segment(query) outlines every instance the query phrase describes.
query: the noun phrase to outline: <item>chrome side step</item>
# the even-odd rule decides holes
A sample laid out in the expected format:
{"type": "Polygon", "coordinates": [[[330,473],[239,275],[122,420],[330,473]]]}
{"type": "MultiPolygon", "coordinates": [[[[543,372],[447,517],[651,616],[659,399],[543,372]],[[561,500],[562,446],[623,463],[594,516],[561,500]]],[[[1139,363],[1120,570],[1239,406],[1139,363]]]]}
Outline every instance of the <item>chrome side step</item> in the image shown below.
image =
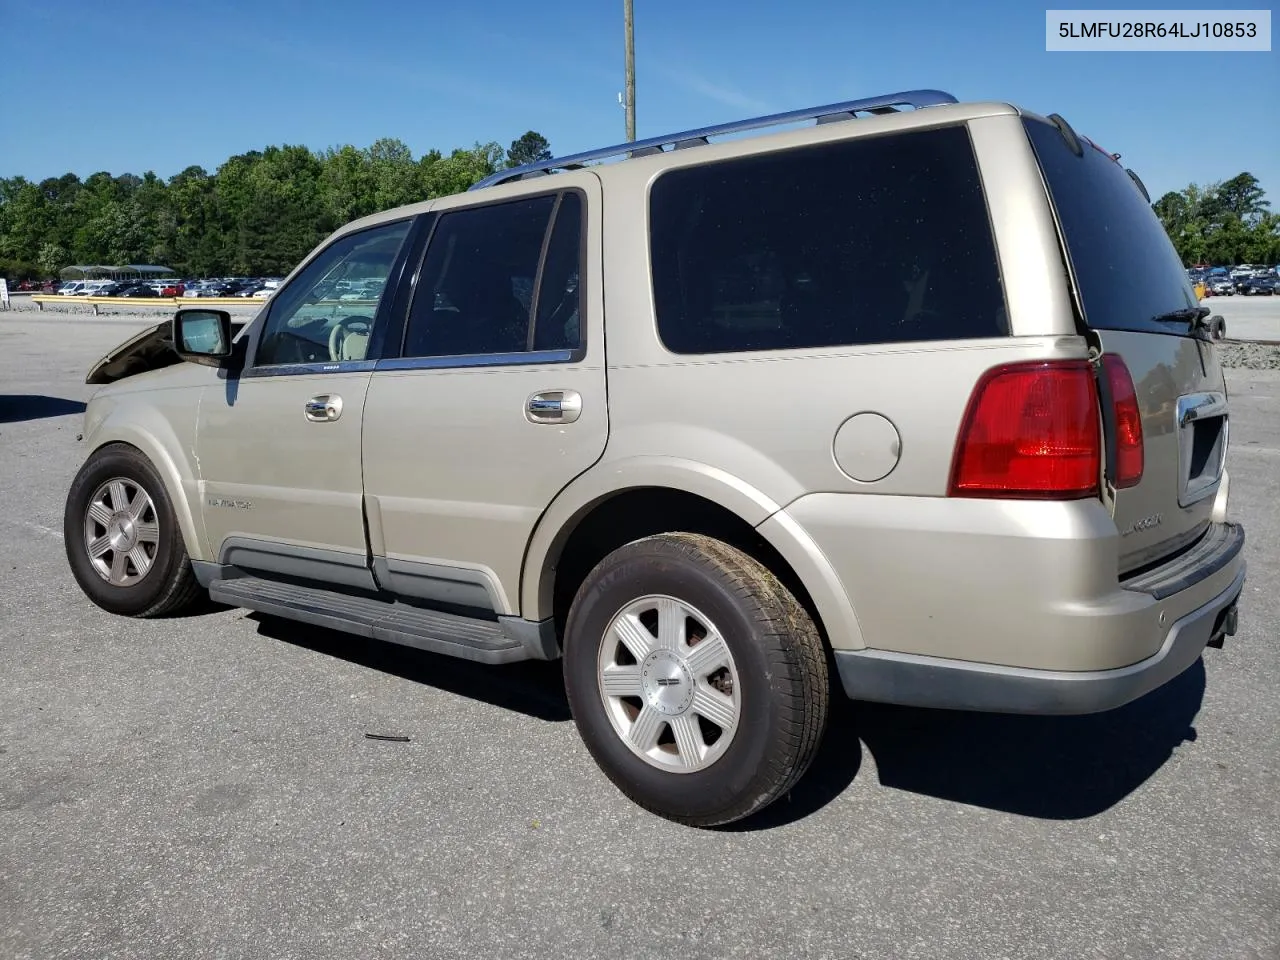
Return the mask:
{"type": "Polygon", "coordinates": [[[322,589],[251,577],[239,577],[231,579],[216,579],[209,583],[210,597],[218,602],[375,639],[488,664],[498,664],[530,659],[534,654],[528,645],[510,637],[499,622],[422,609],[391,599],[353,596],[322,589]]]}

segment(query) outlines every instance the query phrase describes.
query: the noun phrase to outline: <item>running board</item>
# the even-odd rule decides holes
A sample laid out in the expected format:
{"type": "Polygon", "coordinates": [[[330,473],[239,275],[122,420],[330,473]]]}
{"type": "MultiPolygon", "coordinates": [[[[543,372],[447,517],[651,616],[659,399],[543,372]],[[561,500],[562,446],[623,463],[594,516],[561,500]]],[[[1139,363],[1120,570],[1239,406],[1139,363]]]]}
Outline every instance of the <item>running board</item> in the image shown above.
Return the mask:
{"type": "Polygon", "coordinates": [[[213,580],[209,585],[210,596],[215,601],[382,641],[386,641],[487,664],[498,664],[531,659],[529,646],[509,636],[498,622],[421,609],[398,601],[348,595],[321,589],[250,577],[213,580]]]}

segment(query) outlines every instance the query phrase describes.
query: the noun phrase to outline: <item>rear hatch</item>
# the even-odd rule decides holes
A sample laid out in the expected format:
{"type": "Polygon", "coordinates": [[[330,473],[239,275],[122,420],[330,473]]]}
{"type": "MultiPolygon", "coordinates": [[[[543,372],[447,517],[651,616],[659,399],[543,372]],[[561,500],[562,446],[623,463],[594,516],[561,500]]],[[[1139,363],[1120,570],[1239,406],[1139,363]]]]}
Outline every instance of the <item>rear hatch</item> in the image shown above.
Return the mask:
{"type": "MultiPolygon", "coordinates": [[[[1058,218],[1081,319],[1100,341],[1104,356],[1119,357],[1129,372],[1140,418],[1141,435],[1111,414],[1116,405],[1106,402],[1108,479],[1114,490],[1114,518],[1121,533],[1120,568],[1122,573],[1156,562],[1195,542],[1208,527],[1225,460],[1227,441],[1227,413],[1224,377],[1202,318],[1209,312],[1200,306],[1175,249],[1133,176],[1111,156],[1083,138],[1073,150],[1073,134],[1039,118],[1023,118],[1058,218]],[[1126,439],[1134,448],[1125,455],[1126,439]]],[[[1115,370],[1099,382],[1104,392],[1116,384],[1122,393],[1126,386],[1115,370]]]]}

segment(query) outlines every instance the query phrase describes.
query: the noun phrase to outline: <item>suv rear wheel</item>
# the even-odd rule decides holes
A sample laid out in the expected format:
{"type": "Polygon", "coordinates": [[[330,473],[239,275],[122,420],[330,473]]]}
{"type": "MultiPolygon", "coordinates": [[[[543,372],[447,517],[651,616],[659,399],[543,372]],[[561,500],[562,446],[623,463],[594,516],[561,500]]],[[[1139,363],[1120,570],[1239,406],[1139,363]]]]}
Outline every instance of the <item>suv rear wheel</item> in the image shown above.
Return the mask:
{"type": "Polygon", "coordinates": [[[194,605],[204,594],[196,581],[169,496],[154,466],[141,452],[125,444],[112,444],[92,454],[74,479],[68,495],[64,515],[64,540],[69,563],[79,586],[96,605],[113,613],[139,617],[157,617],[175,614],[194,605]]]}
{"type": "Polygon", "coordinates": [[[764,807],[791,788],[811,764],[826,723],[829,698],[827,665],[821,637],[807,612],[771,572],[747,554],[711,537],[684,533],[660,535],[632,542],[612,552],[589,573],[572,604],[565,632],[564,670],[567,694],[576,726],[594,759],[619,789],[655,814],[690,825],[711,826],[741,819],[764,807]]]}

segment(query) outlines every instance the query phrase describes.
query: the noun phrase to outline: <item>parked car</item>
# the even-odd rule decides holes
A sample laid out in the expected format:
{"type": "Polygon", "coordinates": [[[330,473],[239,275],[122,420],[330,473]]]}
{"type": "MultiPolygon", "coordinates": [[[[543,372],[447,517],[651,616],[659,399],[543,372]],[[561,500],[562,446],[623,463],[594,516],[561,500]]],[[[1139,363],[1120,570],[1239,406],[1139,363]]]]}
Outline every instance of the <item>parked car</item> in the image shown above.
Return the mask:
{"type": "Polygon", "coordinates": [[[1275,293],[1276,279],[1265,273],[1257,273],[1242,280],[1237,287],[1240,293],[1247,296],[1258,295],[1270,296],[1275,293]]]}
{"type": "MultiPolygon", "coordinates": [[[[657,814],[700,827],[741,819],[787,793],[810,764],[827,724],[832,679],[851,698],[950,709],[1055,715],[1107,711],[1164,685],[1235,631],[1245,572],[1242,528],[1228,518],[1227,395],[1212,339],[1220,327],[1199,304],[1139,180],[1062,119],[923,90],[806,111],[808,118],[849,118],[682,149],[648,149],[694,140],[690,132],[497,172],[466,193],[363,217],[323,240],[238,335],[227,311],[189,307],[114,351],[90,372],[84,461],[67,496],[64,529],[68,563],[83,592],[106,611],[140,617],[174,614],[200,597],[489,664],[560,657],[571,715],[593,758],[622,792],[657,814]],[[353,278],[386,281],[374,304],[317,296],[353,278]]],[[[713,129],[718,135],[762,127],[761,121],[713,129]]]]}
{"type": "Polygon", "coordinates": [[[1235,294],[1235,285],[1230,279],[1224,276],[1216,276],[1209,279],[1207,283],[1207,287],[1210,293],[1215,296],[1231,296],[1235,294]]]}
{"type": "Polygon", "coordinates": [[[155,298],[161,296],[154,286],[150,284],[141,282],[135,282],[124,287],[117,295],[121,297],[138,298],[155,298]]]}

